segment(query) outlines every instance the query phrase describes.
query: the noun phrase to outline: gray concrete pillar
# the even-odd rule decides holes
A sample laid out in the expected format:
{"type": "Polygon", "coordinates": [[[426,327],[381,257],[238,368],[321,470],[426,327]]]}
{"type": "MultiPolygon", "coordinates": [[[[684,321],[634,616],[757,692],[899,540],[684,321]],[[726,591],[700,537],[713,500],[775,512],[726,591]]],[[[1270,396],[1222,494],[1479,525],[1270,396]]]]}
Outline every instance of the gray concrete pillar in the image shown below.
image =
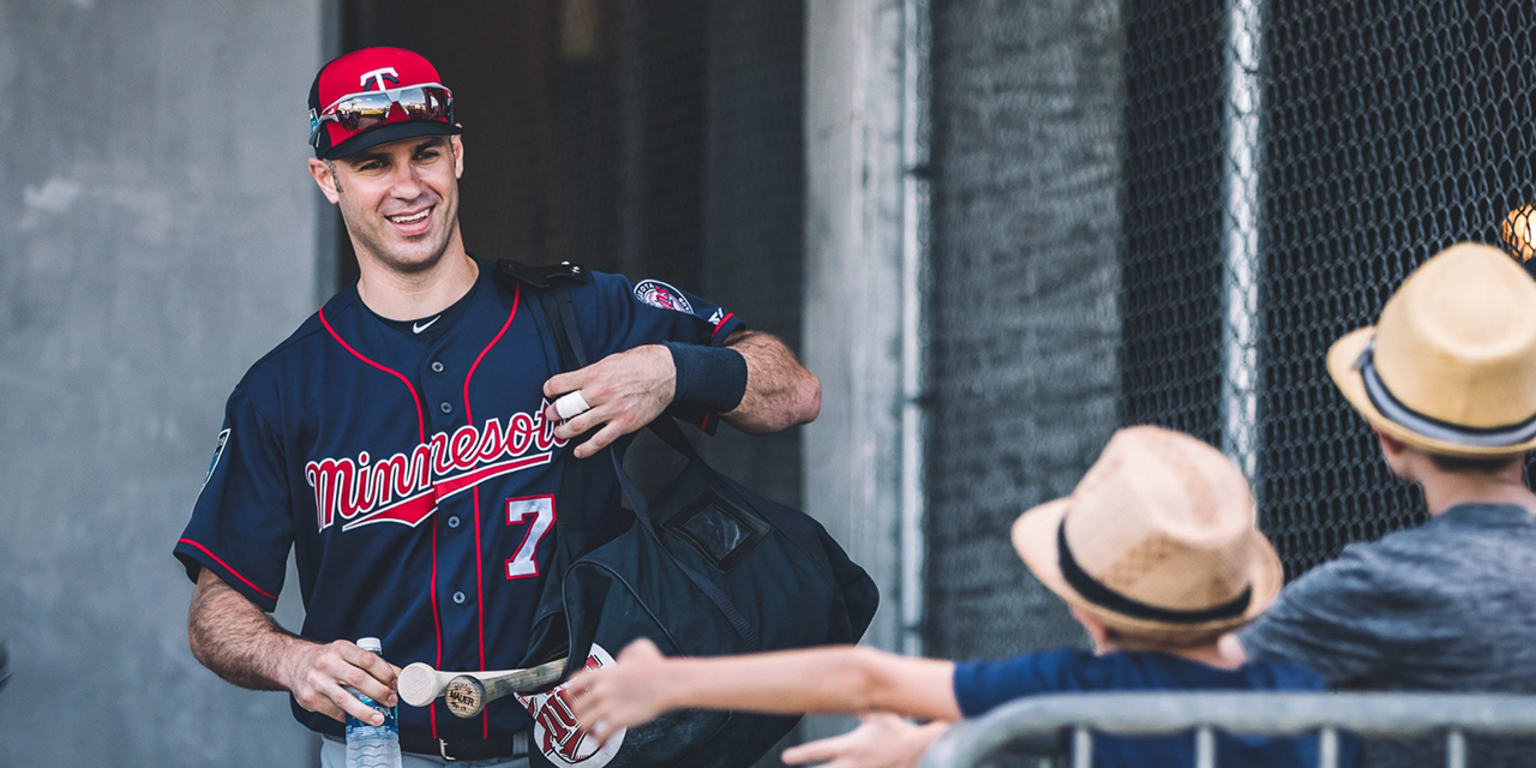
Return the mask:
{"type": "MultiPolygon", "coordinates": [[[[804,345],[806,365],[822,379],[822,416],[804,431],[805,505],[872,575],[882,592],[882,604],[864,642],[892,650],[901,644],[900,550],[902,363],[902,313],[904,5],[900,0],[827,0],[806,5],[806,255],[804,345]]],[[[818,720],[807,724],[808,737],[845,729],[850,722],[818,720]]]]}
{"type": "MultiPolygon", "coordinates": [[[[248,365],[290,333],[316,306],[318,195],[305,171],[306,95],[321,53],[321,0],[165,0],[44,2],[0,1],[0,179],[0,350],[0,430],[7,438],[0,456],[0,565],[0,634],[9,640],[14,676],[0,695],[0,763],[7,765],[308,765],[314,759],[313,740],[290,716],[285,695],[237,690],[197,664],[188,650],[185,623],[191,586],[170,554],[204,476],[229,392],[248,365]]],[[[297,582],[291,579],[278,615],[296,628],[297,582]]]]}

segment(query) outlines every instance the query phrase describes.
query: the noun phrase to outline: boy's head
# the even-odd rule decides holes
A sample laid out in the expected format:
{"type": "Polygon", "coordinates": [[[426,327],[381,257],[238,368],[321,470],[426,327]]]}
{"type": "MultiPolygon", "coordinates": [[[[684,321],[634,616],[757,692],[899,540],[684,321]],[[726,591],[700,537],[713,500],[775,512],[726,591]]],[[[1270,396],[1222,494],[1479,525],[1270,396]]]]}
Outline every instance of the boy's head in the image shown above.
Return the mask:
{"type": "Polygon", "coordinates": [[[1536,282],[1499,248],[1464,242],[1438,253],[1412,272],[1384,306],[1378,323],[1346,334],[1331,346],[1327,359],[1328,373],[1349,402],[1381,437],[1382,447],[1394,471],[1404,476],[1405,455],[1424,453],[1431,468],[1452,473],[1496,472],[1536,446],[1536,282]]]}
{"type": "Polygon", "coordinates": [[[1256,510],[1248,484],[1239,469],[1216,449],[1187,435],[1150,425],[1119,429],[1070,496],[1028,510],[1014,524],[1011,537],[1019,554],[1038,579],[1080,613],[1103,627],[1112,638],[1142,646],[1183,647],[1212,641],[1219,635],[1254,618],[1273,601],[1283,582],[1282,568],[1273,547],[1256,527],[1256,510]]]}

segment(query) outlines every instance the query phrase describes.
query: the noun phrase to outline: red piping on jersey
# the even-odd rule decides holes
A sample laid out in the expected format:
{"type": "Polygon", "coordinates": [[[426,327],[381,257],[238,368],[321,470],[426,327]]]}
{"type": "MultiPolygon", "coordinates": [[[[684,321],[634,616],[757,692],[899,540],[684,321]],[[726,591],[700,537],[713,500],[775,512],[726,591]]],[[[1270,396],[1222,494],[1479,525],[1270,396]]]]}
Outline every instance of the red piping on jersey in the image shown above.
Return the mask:
{"type": "Polygon", "coordinates": [[[202,544],[187,538],[180,538],[177,543],[185,543],[198,549],[211,558],[252,589],[275,602],[277,597],[256,585],[249,579],[242,575],[202,544]]]}
{"type": "MultiPolygon", "coordinates": [[[[436,644],[436,654],[434,668],[439,670],[442,665],[442,634],[436,592],[437,573],[436,542],[436,533],[439,516],[434,515],[432,526],[432,539],[431,543],[432,559],[431,577],[429,585],[429,594],[432,607],[436,644]]],[[[432,738],[439,739],[435,715],[436,699],[429,706],[429,716],[432,738]]]]}
{"type": "MultiPolygon", "coordinates": [[[[419,439],[422,444],[426,444],[424,418],[419,396],[410,381],[400,372],[382,365],[363,355],[351,346],[335,331],[326,318],[322,307],[317,313],[319,320],[333,338],[350,353],[365,363],[375,368],[393,375],[406,386],[412,397],[418,419],[418,429],[419,439]]],[[[435,668],[441,668],[441,657],[442,645],[440,619],[436,597],[436,532],[437,522],[434,518],[432,532],[432,554],[433,560],[431,580],[429,584],[429,595],[433,609],[434,627],[436,635],[437,652],[435,668]]],[[[435,702],[429,706],[429,716],[433,738],[438,738],[435,714],[435,702]]]]}
{"type": "Polygon", "coordinates": [[[418,418],[419,441],[425,443],[424,419],[422,412],[420,399],[414,387],[407,378],[397,371],[382,365],[361,354],[340,337],[325,317],[323,307],[317,313],[320,321],[333,338],[350,353],[365,363],[375,368],[388,373],[396,377],[407,387],[411,394],[418,418]]]}
{"type": "Polygon", "coordinates": [[[718,333],[734,315],[733,312],[725,315],[717,325],[711,335],[712,340],[718,333]]]}
{"type": "MultiPolygon", "coordinates": [[[[480,503],[478,492],[478,484],[473,491],[475,535],[477,555],[476,564],[477,590],[477,619],[480,668],[486,669],[484,645],[484,603],[482,569],[483,551],[481,542],[480,503]]],[[[507,319],[499,331],[482,351],[471,366],[465,378],[463,391],[466,420],[472,426],[473,420],[469,392],[470,382],[478,366],[487,354],[500,340],[510,326],[517,313],[520,296],[520,286],[514,288],[514,298],[512,307],[507,319]]],[[[488,711],[482,710],[482,738],[489,739],[488,711]]]]}
{"type": "MultiPolygon", "coordinates": [[[[711,335],[712,342],[715,337],[723,327],[727,324],[730,319],[734,317],[734,312],[726,314],[716,325],[714,330],[711,335]]],[[[702,430],[708,430],[712,414],[706,410],[700,421],[699,428],[702,430]]]]}

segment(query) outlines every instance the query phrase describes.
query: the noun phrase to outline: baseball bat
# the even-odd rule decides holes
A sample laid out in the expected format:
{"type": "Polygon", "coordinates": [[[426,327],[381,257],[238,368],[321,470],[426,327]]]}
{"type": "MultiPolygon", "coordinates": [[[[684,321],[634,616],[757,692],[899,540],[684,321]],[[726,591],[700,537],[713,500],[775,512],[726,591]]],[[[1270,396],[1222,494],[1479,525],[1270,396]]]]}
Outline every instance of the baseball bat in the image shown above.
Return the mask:
{"type": "MultiPolygon", "coordinates": [[[[440,671],[425,662],[415,662],[404,667],[398,677],[396,687],[402,701],[412,706],[423,707],[442,696],[450,682],[459,677],[474,679],[495,679],[509,676],[518,679],[526,679],[528,675],[551,666],[554,662],[530,669],[516,669],[460,672],[440,671]]],[[[563,670],[563,659],[553,671],[552,679],[557,679],[563,670]]]]}
{"type": "Polygon", "coordinates": [[[461,718],[471,718],[479,715],[489,703],[513,693],[531,692],[545,689],[560,679],[565,667],[565,659],[558,659],[532,668],[482,674],[461,674],[452,678],[447,684],[443,692],[445,702],[450,712],[461,718]]]}

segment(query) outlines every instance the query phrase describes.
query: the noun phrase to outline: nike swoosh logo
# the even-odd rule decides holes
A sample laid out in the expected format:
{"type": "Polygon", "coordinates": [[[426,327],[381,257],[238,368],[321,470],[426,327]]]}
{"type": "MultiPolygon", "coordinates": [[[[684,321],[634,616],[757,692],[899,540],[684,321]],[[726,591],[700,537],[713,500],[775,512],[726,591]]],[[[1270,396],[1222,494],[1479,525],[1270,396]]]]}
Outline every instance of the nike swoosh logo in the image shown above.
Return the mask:
{"type": "Polygon", "coordinates": [[[414,333],[418,334],[429,328],[441,318],[441,314],[424,323],[413,323],[412,329],[414,333]]]}

